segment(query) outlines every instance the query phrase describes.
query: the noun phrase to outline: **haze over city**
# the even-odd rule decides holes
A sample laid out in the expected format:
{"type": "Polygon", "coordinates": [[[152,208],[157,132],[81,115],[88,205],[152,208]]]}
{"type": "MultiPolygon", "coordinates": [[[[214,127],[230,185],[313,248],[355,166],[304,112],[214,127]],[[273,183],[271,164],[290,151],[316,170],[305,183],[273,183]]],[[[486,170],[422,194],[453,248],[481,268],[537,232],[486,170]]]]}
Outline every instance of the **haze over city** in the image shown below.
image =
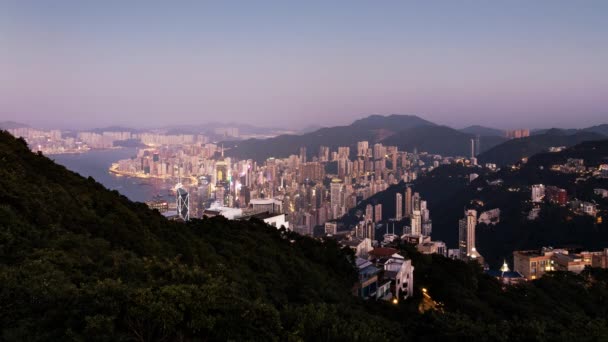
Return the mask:
{"type": "Polygon", "coordinates": [[[176,124],[200,124],[212,121],[235,122],[294,129],[310,125],[342,125],[371,114],[414,114],[437,123],[459,128],[474,124],[500,128],[535,127],[579,128],[602,123],[608,115],[608,43],[607,1],[519,1],[512,3],[473,1],[388,1],[380,3],[360,1],[254,2],[94,2],[62,1],[3,1],[0,6],[0,118],[36,126],[86,129],[114,125],[148,127],[176,124]]]}

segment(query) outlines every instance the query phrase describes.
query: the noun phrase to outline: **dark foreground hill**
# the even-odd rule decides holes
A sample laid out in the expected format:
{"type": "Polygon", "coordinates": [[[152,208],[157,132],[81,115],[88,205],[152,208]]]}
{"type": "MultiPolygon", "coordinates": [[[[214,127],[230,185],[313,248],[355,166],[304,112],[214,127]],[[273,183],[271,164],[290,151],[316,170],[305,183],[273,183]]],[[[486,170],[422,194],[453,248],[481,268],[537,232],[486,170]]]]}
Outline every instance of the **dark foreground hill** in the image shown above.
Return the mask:
{"type": "Polygon", "coordinates": [[[188,223],[169,222],[143,204],[131,202],[116,192],[108,190],[90,178],[85,179],[41,155],[31,153],[24,142],[0,131],[0,341],[246,341],[362,341],[411,340],[549,341],[562,340],[595,341],[607,337],[608,291],[608,274],[601,270],[590,270],[581,275],[558,273],[519,287],[503,289],[497,281],[481,273],[478,267],[438,256],[422,256],[407,246],[399,246],[403,254],[412,258],[415,266],[416,297],[398,304],[363,302],[350,295],[355,276],[352,266],[352,253],[340,249],[335,243],[310,239],[270,227],[259,221],[230,221],[223,219],[194,220],[188,223]],[[425,287],[434,300],[443,304],[440,310],[417,313],[421,287],[425,287]]]}

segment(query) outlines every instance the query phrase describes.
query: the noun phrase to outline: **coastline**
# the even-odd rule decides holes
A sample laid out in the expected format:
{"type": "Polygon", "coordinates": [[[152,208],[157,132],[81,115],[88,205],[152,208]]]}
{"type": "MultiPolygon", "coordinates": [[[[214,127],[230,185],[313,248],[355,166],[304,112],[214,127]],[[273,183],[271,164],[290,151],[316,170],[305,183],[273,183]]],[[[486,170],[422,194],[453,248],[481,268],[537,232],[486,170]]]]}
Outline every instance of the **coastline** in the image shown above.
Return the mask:
{"type": "MultiPolygon", "coordinates": [[[[127,147],[119,146],[114,146],[116,147],[104,148],[89,148],[85,150],[77,150],[55,151],[51,152],[47,151],[41,151],[43,154],[48,156],[55,155],[66,155],[79,154],[83,154],[95,151],[104,151],[117,150],[126,148],[127,147]]],[[[39,150],[31,150],[35,153],[39,152],[39,150]]]]}
{"type": "MultiPolygon", "coordinates": [[[[108,171],[113,174],[120,177],[125,177],[143,179],[156,179],[166,181],[174,180],[178,177],[168,176],[160,176],[150,175],[139,173],[135,173],[124,171],[118,170],[118,163],[112,163],[108,171]]],[[[182,179],[190,179],[190,185],[198,184],[197,178],[193,176],[189,176],[187,177],[182,177],[182,179]]]]}

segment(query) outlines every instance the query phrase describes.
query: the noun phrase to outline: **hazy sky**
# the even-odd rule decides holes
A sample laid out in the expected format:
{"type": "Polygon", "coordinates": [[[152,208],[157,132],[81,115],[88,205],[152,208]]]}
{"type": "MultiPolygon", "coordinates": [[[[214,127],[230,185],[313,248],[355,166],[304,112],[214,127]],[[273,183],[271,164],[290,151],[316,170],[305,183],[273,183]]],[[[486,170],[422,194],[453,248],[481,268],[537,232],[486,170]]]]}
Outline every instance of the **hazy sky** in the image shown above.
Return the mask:
{"type": "Polygon", "coordinates": [[[211,121],[241,121],[253,124],[283,126],[343,124],[372,113],[386,114],[393,113],[417,114],[429,120],[462,128],[472,123],[500,127],[579,127],[608,121],[608,1],[404,1],[152,1],[54,1],[0,0],[0,119],[50,126],[87,127],[115,124],[134,126],[200,123],[211,121]]]}

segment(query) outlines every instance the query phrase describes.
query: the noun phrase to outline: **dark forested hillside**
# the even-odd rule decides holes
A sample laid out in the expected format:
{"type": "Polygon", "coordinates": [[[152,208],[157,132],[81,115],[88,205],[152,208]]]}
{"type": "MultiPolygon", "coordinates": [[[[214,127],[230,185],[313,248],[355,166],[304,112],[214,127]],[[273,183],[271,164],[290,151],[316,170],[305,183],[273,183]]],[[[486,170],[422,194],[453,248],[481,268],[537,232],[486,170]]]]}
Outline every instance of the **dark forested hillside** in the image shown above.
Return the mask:
{"type": "MultiPolygon", "coordinates": [[[[383,145],[398,146],[400,150],[411,151],[415,148],[419,151],[424,151],[435,154],[454,156],[470,156],[471,146],[471,139],[475,138],[474,134],[464,133],[446,126],[424,126],[407,129],[390,136],[382,141],[383,145]]],[[[505,141],[507,139],[500,136],[480,136],[481,152],[489,149],[505,141]]]]}
{"type": "Polygon", "coordinates": [[[478,125],[473,125],[460,129],[459,131],[470,134],[484,136],[495,136],[504,137],[505,133],[505,131],[493,128],[486,127],[478,125]]]}
{"type": "Polygon", "coordinates": [[[85,179],[41,155],[31,153],[24,142],[0,131],[0,341],[232,341],[252,340],[275,341],[388,341],[416,340],[547,341],[562,340],[597,341],[608,335],[608,274],[601,270],[590,270],[581,275],[555,273],[533,282],[505,289],[494,279],[483,274],[477,266],[436,256],[420,255],[408,245],[397,246],[415,265],[415,297],[397,305],[381,302],[362,302],[351,295],[351,287],[356,278],[352,265],[352,253],[341,249],[332,241],[314,240],[268,226],[260,221],[230,221],[220,218],[196,220],[186,223],[168,221],[142,204],[131,202],[116,192],[108,190],[91,178],[85,179]],[[440,305],[438,309],[420,313],[421,287],[440,305]]]}
{"type": "Polygon", "coordinates": [[[558,130],[551,130],[544,133],[523,138],[509,140],[482,153],[478,157],[479,163],[494,163],[502,166],[516,163],[523,158],[532,156],[532,155],[546,151],[550,147],[557,147],[562,146],[569,147],[585,141],[599,140],[606,139],[606,136],[598,133],[585,131],[572,134],[568,134],[558,130]]]}
{"type": "MultiPolygon", "coordinates": [[[[493,172],[486,169],[466,167],[459,164],[443,165],[429,173],[423,174],[411,184],[399,183],[361,202],[342,219],[344,223],[351,224],[358,222],[357,213],[364,212],[367,204],[382,204],[383,219],[388,220],[395,217],[395,196],[397,192],[404,194],[406,187],[410,186],[414,192],[418,192],[427,203],[433,223],[432,239],[443,241],[454,248],[457,244],[458,232],[458,220],[462,218],[465,208],[474,208],[480,212],[496,208],[501,210],[501,222],[495,226],[479,225],[477,229],[477,248],[491,266],[499,267],[504,259],[511,260],[512,250],[534,249],[546,246],[570,246],[593,250],[599,250],[608,247],[608,220],[597,221],[589,216],[574,215],[568,208],[544,203],[539,219],[532,221],[528,220],[527,215],[531,209],[530,198],[530,186],[534,184],[552,185],[565,189],[569,198],[596,202],[601,210],[599,216],[605,216],[608,200],[594,194],[594,188],[608,188],[608,179],[593,177],[580,178],[578,174],[551,171],[551,165],[564,164],[570,158],[584,159],[585,165],[596,168],[599,164],[608,163],[608,140],[595,140],[576,145],[557,153],[539,153],[529,158],[527,163],[493,172]],[[479,174],[479,178],[470,183],[468,176],[473,173],[479,174]],[[499,184],[490,184],[499,179],[499,184]],[[471,205],[474,203],[483,203],[483,205],[471,205]]],[[[410,225],[407,220],[400,225],[410,225]]]]}
{"type": "MultiPolygon", "coordinates": [[[[306,332],[300,326],[315,319],[303,320],[308,311],[326,310],[336,315],[337,321],[344,313],[354,322],[363,312],[347,308],[356,302],[349,291],[356,278],[349,255],[330,241],[325,243],[283,232],[256,221],[230,221],[223,219],[194,220],[186,224],[168,221],[157,212],[149,210],[144,204],[131,202],[116,192],[107,190],[91,178],[85,179],[52,162],[44,156],[30,153],[24,142],[2,132],[0,136],[0,302],[0,324],[3,328],[1,339],[18,341],[75,339],[88,340],[93,336],[108,340],[192,340],[197,336],[208,340],[283,339],[290,335],[301,336],[306,332]]],[[[371,316],[344,332],[345,336],[385,336],[382,321],[371,316]]],[[[350,321],[346,319],[341,324],[348,325],[350,321]]]]}

